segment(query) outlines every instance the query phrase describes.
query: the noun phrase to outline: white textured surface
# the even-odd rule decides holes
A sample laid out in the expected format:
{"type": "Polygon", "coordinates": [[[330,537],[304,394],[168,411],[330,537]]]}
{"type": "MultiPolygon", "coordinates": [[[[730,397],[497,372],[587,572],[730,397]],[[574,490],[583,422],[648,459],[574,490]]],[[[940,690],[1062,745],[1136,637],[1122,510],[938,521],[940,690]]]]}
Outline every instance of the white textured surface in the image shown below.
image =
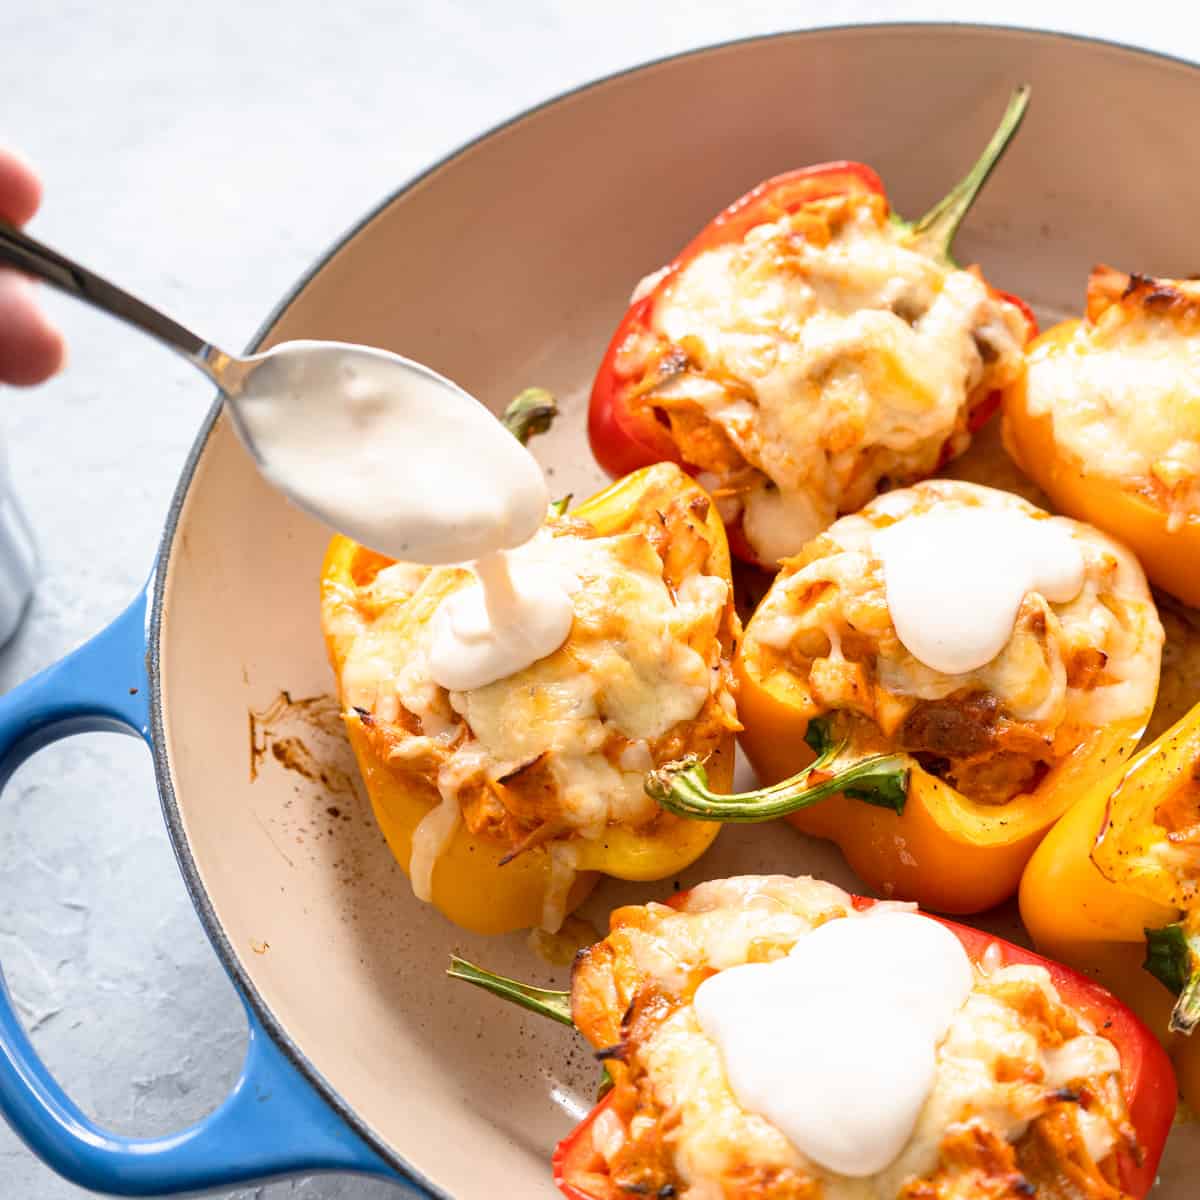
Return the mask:
{"type": "MultiPolygon", "coordinates": [[[[390,2],[263,4],[130,0],[109,7],[52,0],[30,5],[0,3],[1,138],[26,150],[43,169],[48,198],[33,230],[231,347],[243,346],[274,303],[333,238],[408,176],[485,127],[562,89],[638,61],[719,40],[828,20],[994,19],[1085,32],[1200,58],[1200,18],[1178,6],[1041,2],[912,4],[845,0],[838,6],[774,0],[590,0],[390,2]]],[[[120,1132],[150,1134],[191,1122],[219,1101],[238,1071],[245,1037],[240,1009],[187,901],[164,833],[146,755],[134,742],[91,734],[42,753],[13,777],[0,808],[0,959],[41,1051],[85,1109],[120,1132]]],[[[120,611],[149,569],[174,482],[211,395],[198,377],[159,348],[62,299],[49,299],[70,338],[72,363],[62,378],[36,393],[5,392],[0,423],[10,443],[16,482],[43,546],[44,576],[27,626],[0,655],[0,687],[7,688],[68,652],[120,611]]],[[[54,1200],[85,1195],[44,1169],[0,1124],[0,1198],[54,1200]]],[[[388,1185],[330,1176],[229,1194],[364,1199],[394,1194],[388,1185]]]]}

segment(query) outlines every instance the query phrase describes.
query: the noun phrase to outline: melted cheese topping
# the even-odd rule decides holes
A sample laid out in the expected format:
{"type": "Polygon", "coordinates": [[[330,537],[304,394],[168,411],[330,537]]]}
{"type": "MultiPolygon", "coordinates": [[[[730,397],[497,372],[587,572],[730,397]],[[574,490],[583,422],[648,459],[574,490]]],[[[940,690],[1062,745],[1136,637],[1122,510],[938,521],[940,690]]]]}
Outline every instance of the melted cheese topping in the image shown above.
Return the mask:
{"type": "Polygon", "coordinates": [[[745,534],[764,562],[792,554],[842,512],[855,510],[873,495],[881,478],[904,481],[933,473],[947,448],[956,455],[966,448],[968,403],[977,389],[999,387],[1021,371],[1025,325],[1016,307],[993,297],[977,275],[946,266],[910,248],[877,205],[865,202],[831,217],[832,236],[814,236],[810,212],[752,229],[742,242],[706,251],[684,267],[655,306],[654,323],[658,334],[686,352],[691,365],[660,382],[645,400],[670,414],[682,406],[698,409],[721,430],[744,463],[708,463],[702,447],[682,446],[688,460],[731,479],[745,463],[754,468],[754,480],[730,485],[740,494],[745,534]]]}
{"type": "MultiPolygon", "coordinates": [[[[654,803],[645,795],[641,772],[625,770],[598,754],[613,731],[633,742],[659,738],[675,725],[696,716],[715,682],[710,663],[679,634],[699,622],[715,628],[728,596],[723,579],[694,576],[674,602],[662,579],[661,561],[645,539],[635,536],[610,539],[544,539],[542,547],[567,560],[584,585],[573,598],[575,624],[565,653],[544,659],[513,678],[472,691],[450,693],[451,704],[495,761],[502,775],[550,750],[560,789],[560,812],[573,828],[595,837],[609,821],[640,824],[654,816],[654,803]]],[[[403,674],[420,677],[423,669],[413,662],[403,674]]]]}
{"type": "MultiPolygon", "coordinates": [[[[821,1200],[893,1200],[907,1180],[931,1175],[938,1167],[942,1141],[952,1127],[968,1121],[982,1122],[1009,1142],[1019,1140],[1055,1088],[1086,1081],[1104,1093],[1121,1067],[1115,1047],[1083,1019],[1067,1017],[1070,1033],[1056,1045],[1026,1013],[1041,1006],[1027,1004],[1030,996],[1043,993],[1052,1013],[1062,1004],[1046,970],[1037,966],[998,966],[989,954],[971,969],[971,990],[939,1040],[932,1081],[910,1137],[883,1168],[858,1179],[817,1166],[768,1119],[740,1105],[728,1078],[719,1047],[704,1031],[690,1002],[675,1009],[633,1048],[660,1110],[672,1116],[668,1145],[674,1170],[684,1185],[680,1200],[725,1200],[724,1179],[771,1177],[792,1168],[819,1182],[821,1200]]],[[[685,994],[714,970],[781,959],[812,930],[832,920],[870,920],[889,913],[912,911],[912,905],[880,904],[869,915],[855,912],[849,895],[830,884],[804,878],[747,876],[701,884],[689,893],[680,911],[647,904],[629,925],[617,924],[609,938],[634,957],[642,985],[685,994]]],[[[1117,1135],[1108,1113],[1099,1109],[1078,1113],[1080,1129],[1096,1162],[1112,1152],[1117,1135]]],[[[611,1130],[609,1158],[620,1150],[621,1130],[611,1130]]],[[[577,970],[576,987],[587,983],[587,960],[577,970]]],[[[803,1089],[813,1084],[801,1072],[789,1086],[803,1089]]]]}
{"type": "MultiPolygon", "coordinates": [[[[480,687],[449,691],[437,684],[429,663],[439,628],[433,617],[447,597],[472,584],[464,568],[439,568],[416,574],[402,564],[379,571],[369,596],[379,607],[379,617],[357,629],[341,672],[342,701],[385,722],[409,723],[389,747],[390,763],[434,779],[441,800],[415,830],[410,874],[416,894],[428,900],[434,861],[457,829],[460,800],[466,790],[501,788],[522,769],[541,769],[548,778],[549,795],[538,794],[539,818],[553,823],[562,835],[598,839],[610,822],[636,827],[656,819],[659,809],[643,790],[644,772],[654,764],[648,745],[695,718],[711,697],[732,711],[719,636],[729,598],[724,579],[692,572],[672,591],[665,582],[663,561],[642,533],[587,538],[550,527],[510,554],[517,570],[565,573],[579,584],[571,591],[572,619],[568,640],[556,651],[512,675],[480,687]]],[[[574,873],[570,854],[554,856],[545,922],[557,928],[574,873]]]]}
{"type": "Polygon", "coordinates": [[[1083,730],[1150,711],[1156,691],[1163,634],[1142,570],[1129,551],[1088,525],[1061,517],[1051,517],[1015,495],[959,481],[931,481],[879,497],[858,514],[842,518],[786,567],[746,629],[747,652],[769,648],[789,660],[809,663],[807,688],[821,710],[851,710],[876,721],[887,736],[894,732],[918,700],[938,701],[957,693],[982,692],[994,697],[1006,718],[1031,724],[1050,742],[1059,736],[1063,753],[1078,743],[1083,730]],[[897,522],[960,510],[1013,515],[1045,524],[1070,540],[1083,560],[1083,581],[1066,603],[1029,590],[1017,609],[1015,623],[998,653],[976,668],[951,675],[924,664],[900,640],[888,605],[885,573],[876,542],[881,530],[897,529],[897,522]]]}
{"type": "Polygon", "coordinates": [[[1046,343],[1029,355],[1026,401],[1030,414],[1052,418],[1055,442],[1089,473],[1118,480],[1133,489],[1164,497],[1175,528],[1186,519],[1200,519],[1200,330],[1148,305],[1117,303],[1106,309],[1095,323],[1081,323],[1065,346],[1046,343]]]}

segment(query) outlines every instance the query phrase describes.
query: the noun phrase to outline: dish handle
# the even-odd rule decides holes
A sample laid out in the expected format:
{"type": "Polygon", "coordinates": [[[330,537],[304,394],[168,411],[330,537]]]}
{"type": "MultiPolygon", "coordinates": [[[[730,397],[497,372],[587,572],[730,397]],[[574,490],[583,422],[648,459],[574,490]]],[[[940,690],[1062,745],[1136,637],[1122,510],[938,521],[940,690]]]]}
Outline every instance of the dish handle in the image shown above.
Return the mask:
{"type": "MultiPolygon", "coordinates": [[[[392,1178],[418,1196],[424,1191],[389,1167],[314,1090],[262,1027],[248,1005],[249,1044],[241,1075],[227,1099],[209,1116],[182,1132],[148,1139],[123,1138],[99,1127],[72,1102],[38,1056],[15,1010],[9,990],[0,975],[0,1111],[35,1154],[65,1178],[85,1188],[122,1196],[155,1196],[214,1189],[286,1175],[338,1170],[370,1173],[392,1178]]],[[[150,743],[146,661],[147,588],[110,626],[70,655],[0,698],[0,788],[24,759],[48,743],[78,732],[102,730],[130,733],[150,743]]]]}

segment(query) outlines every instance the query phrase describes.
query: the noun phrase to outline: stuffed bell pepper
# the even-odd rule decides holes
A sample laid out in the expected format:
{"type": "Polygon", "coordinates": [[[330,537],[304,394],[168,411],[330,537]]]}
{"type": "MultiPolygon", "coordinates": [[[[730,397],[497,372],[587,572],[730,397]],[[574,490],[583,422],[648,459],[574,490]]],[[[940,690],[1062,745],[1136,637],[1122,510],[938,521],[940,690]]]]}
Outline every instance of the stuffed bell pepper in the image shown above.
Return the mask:
{"type": "Polygon", "coordinates": [[[707,757],[720,777],[730,780],[736,719],[730,661],[739,626],[732,605],[728,549],[721,522],[705,492],[674,464],[659,464],[628,477],[568,513],[551,512],[540,534],[511,554],[571,580],[571,631],[558,650],[514,674],[477,688],[453,692],[433,682],[428,661],[440,605],[473,578],[464,566],[425,567],[393,562],[341,536],[332,539],[320,582],[322,622],[350,739],[379,824],[418,896],[467,929],[492,933],[539,925],[553,930],[586,893],[598,873],[643,880],[669,876],[700,856],[717,829],[663,813],[643,791],[643,776],[656,765],[690,752],[707,757]]]}
{"type": "Polygon", "coordinates": [[[698,473],[721,507],[735,555],[769,567],[800,548],[841,514],[857,510],[880,490],[926,477],[967,448],[973,431],[996,408],[997,390],[1018,379],[1024,368],[1023,347],[1037,327],[1026,305],[990,287],[976,268],[960,269],[949,252],[957,227],[1019,125],[1027,100],[1025,88],[1016,91],[998,131],[971,173],[923,219],[910,225],[892,214],[880,177],[863,163],[833,162],[792,171],[763,182],[716,217],[667,267],[642,281],[608,348],[590,395],[589,434],[594,455],[613,476],[659,460],[676,460],[698,473]]]}
{"type": "Polygon", "coordinates": [[[747,876],[702,884],[664,904],[625,907],[613,912],[609,935],[576,958],[570,994],[528,988],[456,959],[450,973],[579,1029],[606,1067],[612,1089],[554,1155],[554,1179],[568,1200],[611,1200],[634,1195],[695,1200],[1096,1200],[1140,1200],[1148,1193],[1175,1108],[1175,1085],[1165,1053],[1137,1018],[1111,995],[1076,973],[989,934],[928,918],[909,905],[863,900],[811,877],[747,876]]]}
{"type": "Polygon", "coordinates": [[[1096,978],[1122,996],[1168,1044],[1186,1101],[1200,1111],[1200,942],[1200,709],[1199,705],[1135,757],[1126,770],[1090,789],[1047,837],[1028,866],[1021,887],[1021,913],[1035,944],[1096,978]]]}
{"type": "Polygon", "coordinates": [[[1063,512],[1094,524],[1124,541],[1138,556],[1152,582],[1191,605],[1200,605],[1200,283],[1123,274],[1103,265],[1094,270],[1088,284],[1086,318],[1056,324],[1030,346],[1027,373],[1007,387],[1003,399],[1003,439],[1013,458],[1063,512]]]}
{"type": "Polygon", "coordinates": [[[1026,861],[1043,835],[1081,793],[1136,747],[1156,698],[1163,634],[1144,576],[1134,557],[1104,534],[1071,519],[1051,516],[1012,494],[959,481],[937,480],[887,494],[835,524],[787,562],[747,626],[735,660],[743,746],[765,787],[755,792],[721,797],[696,761],[671,764],[653,774],[647,788],[670,810],[701,819],[751,822],[785,815],[803,832],[836,841],[855,872],[878,893],[953,914],[982,911],[1014,894],[1026,861]]]}

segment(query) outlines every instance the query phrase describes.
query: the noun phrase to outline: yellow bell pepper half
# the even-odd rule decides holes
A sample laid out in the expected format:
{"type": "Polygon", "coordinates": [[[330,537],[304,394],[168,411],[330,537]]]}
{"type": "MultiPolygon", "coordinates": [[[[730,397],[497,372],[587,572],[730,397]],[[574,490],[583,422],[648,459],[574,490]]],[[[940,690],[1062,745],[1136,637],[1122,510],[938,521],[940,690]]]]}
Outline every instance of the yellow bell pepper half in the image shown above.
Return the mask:
{"type": "Polygon", "coordinates": [[[1183,1097],[1200,1110],[1200,1030],[1189,1036],[1180,1032],[1179,995],[1199,978],[1194,929],[1200,894],[1200,801],[1200,709],[1200,704],[1137,755],[1127,766],[1095,781],[1054,827],[1031,858],[1020,886],[1020,912],[1037,949],[1095,978],[1129,1004],[1167,1046],[1174,1061],[1183,1097]],[[1160,979],[1174,975],[1170,990],[1160,979]]]}
{"type": "MultiPolygon", "coordinates": [[[[448,919],[473,932],[500,933],[538,925],[553,865],[546,844],[533,845],[512,856],[513,846],[461,825],[437,860],[432,879],[432,902],[448,919]]],[[[588,523],[599,537],[658,526],[661,536],[663,512],[683,504],[698,519],[708,546],[703,572],[730,581],[730,558],[723,526],[708,495],[675,464],[658,464],[625,477],[570,511],[570,518],[588,523]]],[[[642,828],[610,824],[600,840],[576,839],[578,876],[566,903],[568,912],[582,902],[601,873],[629,880],[653,880],[671,876],[693,862],[709,847],[720,828],[713,824],[689,821],[664,812],[642,828]]],[[[398,863],[408,871],[414,829],[437,802],[437,793],[389,764],[362,713],[349,708],[344,715],[346,729],[376,818],[398,863]]],[[[355,611],[361,591],[391,561],[342,536],[333,537],[321,573],[322,622],[330,661],[339,682],[355,632],[355,611]]],[[[735,723],[731,718],[707,764],[710,771],[728,787],[732,783],[735,723]]],[[[740,630],[732,608],[732,584],[721,638],[726,661],[740,630]]],[[[428,597],[397,619],[430,620],[441,597],[428,597]]],[[[668,522],[663,554],[670,553],[672,528],[668,522]]]]}

